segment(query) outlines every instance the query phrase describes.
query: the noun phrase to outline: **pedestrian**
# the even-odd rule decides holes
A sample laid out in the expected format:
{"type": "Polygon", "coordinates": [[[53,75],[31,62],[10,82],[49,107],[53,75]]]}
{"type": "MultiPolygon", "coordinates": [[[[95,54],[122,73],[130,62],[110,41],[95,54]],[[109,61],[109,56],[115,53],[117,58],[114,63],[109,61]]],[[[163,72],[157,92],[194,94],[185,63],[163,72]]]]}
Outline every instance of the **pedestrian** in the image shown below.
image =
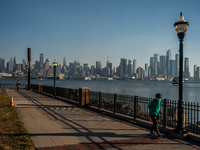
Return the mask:
{"type": "Polygon", "coordinates": [[[150,116],[153,122],[153,124],[151,128],[150,134],[153,136],[155,136],[155,134],[153,133],[154,129],[157,133],[159,138],[163,137],[160,135],[160,132],[158,126],[158,120],[160,112],[161,105],[162,99],[161,101],[162,95],[159,93],[158,93],[154,96],[157,97],[150,101],[150,103],[148,104],[149,112],[150,116]]]}
{"type": "Polygon", "coordinates": [[[17,92],[18,92],[20,87],[20,84],[19,79],[16,84],[17,88],[17,92]]]}

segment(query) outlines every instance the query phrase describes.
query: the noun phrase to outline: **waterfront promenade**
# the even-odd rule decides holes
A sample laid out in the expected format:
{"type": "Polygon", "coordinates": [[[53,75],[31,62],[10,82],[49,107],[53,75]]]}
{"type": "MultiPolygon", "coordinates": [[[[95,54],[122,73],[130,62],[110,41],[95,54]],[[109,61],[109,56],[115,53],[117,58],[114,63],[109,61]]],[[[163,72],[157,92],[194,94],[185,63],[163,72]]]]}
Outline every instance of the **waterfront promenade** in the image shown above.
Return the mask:
{"type": "Polygon", "coordinates": [[[15,106],[28,132],[33,140],[35,148],[39,150],[48,149],[62,149],[85,150],[99,149],[118,150],[130,150],[134,149],[138,150],[147,149],[154,150],[159,149],[200,149],[199,143],[187,139],[181,140],[171,138],[168,134],[162,134],[163,138],[157,139],[153,139],[149,134],[149,129],[143,128],[134,124],[125,122],[117,119],[111,118],[105,115],[97,113],[87,109],[78,107],[69,103],[40,94],[34,92],[21,89],[19,93],[14,89],[5,89],[9,97],[13,96],[15,106]]]}

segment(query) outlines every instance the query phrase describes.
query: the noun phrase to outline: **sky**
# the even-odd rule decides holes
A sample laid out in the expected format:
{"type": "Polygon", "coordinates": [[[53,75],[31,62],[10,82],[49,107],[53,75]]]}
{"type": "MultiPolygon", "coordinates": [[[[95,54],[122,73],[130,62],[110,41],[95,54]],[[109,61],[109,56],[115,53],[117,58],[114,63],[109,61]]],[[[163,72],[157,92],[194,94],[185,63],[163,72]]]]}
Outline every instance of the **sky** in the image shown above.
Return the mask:
{"type": "Polygon", "coordinates": [[[144,67],[145,63],[150,64],[150,58],[153,54],[166,55],[167,50],[170,49],[172,53],[172,59],[175,59],[175,54],[179,54],[179,40],[175,31],[174,24],[178,20],[181,11],[185,19],[190,23],[184,39],[183,47],[184,57],[189,57],[190,72],[193,76],[193,68],[194,64],[200,67],[200,36],[200,0],[112,0],[16,0],[0,0],[0,57],[4,58],[6,62],[10,60],[10,57],[16,57],[17,63],[22,63],[23,57],[27,62],[27,48],[31,48],[31,64],[34,64],[39,58],[40,53],[44,53],[44,61],[48,58],[51,64],[55,60],[62,65],[64,56],[68,65],[71,62],[78,61],[82,64],[87,62],[89,66],[96,64],[96,61],[100,61],[105,68],[107,59],[112,63],[114,68],[118,66],[121,58],[133,60],[137,59],[137,67],[144,67]]]}

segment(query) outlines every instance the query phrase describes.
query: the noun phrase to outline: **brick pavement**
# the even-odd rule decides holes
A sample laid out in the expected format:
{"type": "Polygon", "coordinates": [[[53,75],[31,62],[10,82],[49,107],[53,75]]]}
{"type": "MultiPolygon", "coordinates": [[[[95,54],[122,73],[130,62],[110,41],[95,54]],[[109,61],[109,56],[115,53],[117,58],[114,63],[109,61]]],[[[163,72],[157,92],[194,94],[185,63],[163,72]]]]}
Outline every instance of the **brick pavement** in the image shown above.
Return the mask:
{"type": "Polygon", "coordinates": [[[88,149],[86,150],[100,149],[119,150],[138,149],[138,150],[147,149],[200,149],[199,143],[187,139],[185,140],[180,140],[171,138],[168,134],[163,134],[163,138],[157,139],[153,139],[149,134],[149,129],[143,128],[131,123],[109,117],[103,114],[100,114],[84,108],[79,108],[74,105],[36,93],[29,91],[21,90],[21,93],[17,93],[16,90],[9,89],[7,92],[9,96],[14,96],[15,106],[20,116],[32,139],[33,139],[35,148],[39,150],[50,149],[66,149],[81,150],[88,149]]]}

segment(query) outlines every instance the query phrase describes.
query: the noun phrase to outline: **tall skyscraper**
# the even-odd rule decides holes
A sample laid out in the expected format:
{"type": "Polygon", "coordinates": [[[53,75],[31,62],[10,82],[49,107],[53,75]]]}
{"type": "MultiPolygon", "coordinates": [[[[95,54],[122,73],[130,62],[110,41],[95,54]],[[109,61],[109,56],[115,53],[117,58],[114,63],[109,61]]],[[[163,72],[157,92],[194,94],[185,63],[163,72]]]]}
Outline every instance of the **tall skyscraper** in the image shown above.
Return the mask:
{"type": "Polygon", "coordinates": [[[197,65],[194,65],[194,80],[198,80],[197,75],[197,65]]]}
{"type": "Polygon", "coordinates": [[[131,60],[128,60],[128,69],[127,67],[128,70],[127,72],[129,76],[130,75],[133,73],[133,69],[131,60]]]}
{"type": "Polygon", "coordinates": [[[101,61],[96,61],[96,73],[99,75],[101,75],[101,61]]]}
{"type": "Polygon", "coordinates": [[[135,58],[133,61],[133,74],[137,73],[136,72],[137,67],[136,60],[135,58]]]}
{"type": "Polygon", "coordinates": [[[165,55],[161,55],[163,56],[160,56],[160,73],[163,78],[165,78],[166,74],[166,64],[165,55]]]}
{"type": "Polygon", "coordinates": [[[65,68],[66,64],[66,60],[64,56],[63,61],[63,65],[65,68]]]}
{"type": "Polygon", "coordinates": [[[112,75],[112,63],[110,62],[108,63],[108,67],[110,71],[110,73],[109,73],[111,77],[112,75]]]}
{"type": "Polygon", "coordinates": [[[185,58],[184,69],[184,78],[189,78],[190,77],[189,68],[189,58],[185,58]]]}
{"type": "Polygon", "coordinates": [[[127,74],[127,59],[121,58],[121,62],[120,65],[122,68],[122,73],[123,75],[121,76],[126,76],[127,74]]]}
{"type": "Polygon", "coordinates": [[[154,67],[153,65],[154,71],[154,76],[157,77],[158,76],[159,64],[159,55],[158,54],[154,54],[154,67]]]}
{"type": "Polygon", "coordinates": [[[138,78],[141,79],[143,79],[143,68],[139,67],[138,69],[137,67],[136,73],[138,74],[138,78]]]}
{"type": "Polygon", "coordinates": [[[150,57],[150,66],[149,67],[151,71],[149,75],[150,76],[154,76],[154,71],[155,73],[154,68],[154,57],[150,57]]]}
{"type": "Polygon", "coordinates": [[[148,63],[145,63],[145,68],[143,76],[144,74],[144,77],[146,77],[148,76],[148,63]]]}
{"type": "Polygon", "coordinates": [[[44,61],[44,57],[43,53],[40,53],[40,66],[42,69],[43,66],[43,61],[44,63],[43,59],[44,61]]]}
{"type": "Polygon", "coordinates": [[[170,74],[173,79],[175,76],[175,60],[170,60],[170,74]]]}
{"type": "Polygon", "coordinates": [[[166,75],[168,79],[169,79],[171,75],[170,74],[170,63],[171,57],[172,53],[171,55],[171,50],[169,49],[166,53],[166,75]]]}
{"type": "Polygon", "coordinates": [[[175,57],[175,75],[176,77],[179,76],[179,54],[176,54],[175,57]]]}

